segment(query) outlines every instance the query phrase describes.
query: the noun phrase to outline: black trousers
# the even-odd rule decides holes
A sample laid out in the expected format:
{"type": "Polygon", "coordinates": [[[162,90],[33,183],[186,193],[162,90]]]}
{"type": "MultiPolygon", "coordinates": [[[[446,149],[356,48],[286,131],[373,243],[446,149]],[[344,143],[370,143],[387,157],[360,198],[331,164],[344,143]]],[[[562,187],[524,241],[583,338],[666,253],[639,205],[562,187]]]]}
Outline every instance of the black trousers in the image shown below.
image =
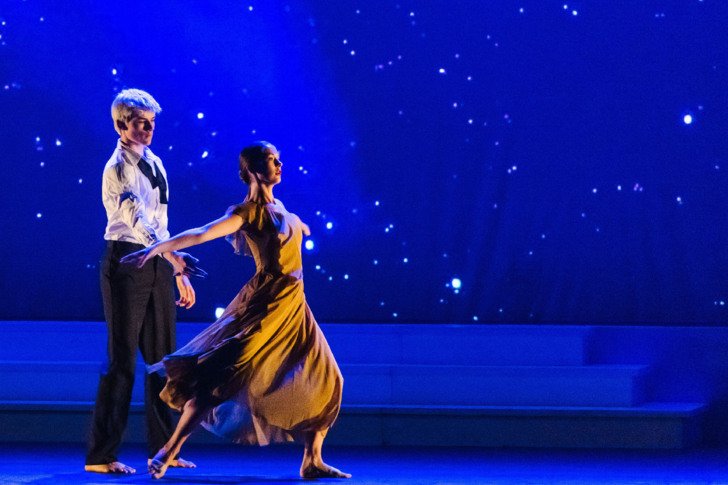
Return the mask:
{"type": "MultiPolygon", "coordinates": [[[[127,423],[136,366],[137,350],[141,351],[145,363],[150,364],[157,362],[175,349],[175,297],[173,285],[173,271],[170,265],[160,257],[148,262],[141,269],[119,263],[120,258],[144,247],[135,243],[108,241],[101,265],[100,276],[101,289],[108,332],[108,359],[100,379],[93,417],[86,464],[101,464],[115,461],[127,423]]],[[[147,440],[150,458],[166,443],[174,430],[170,409],[159,399],[159,393],[165,385],[165,379],[156,374],[145,374],[145,404],[147,440]]]]}

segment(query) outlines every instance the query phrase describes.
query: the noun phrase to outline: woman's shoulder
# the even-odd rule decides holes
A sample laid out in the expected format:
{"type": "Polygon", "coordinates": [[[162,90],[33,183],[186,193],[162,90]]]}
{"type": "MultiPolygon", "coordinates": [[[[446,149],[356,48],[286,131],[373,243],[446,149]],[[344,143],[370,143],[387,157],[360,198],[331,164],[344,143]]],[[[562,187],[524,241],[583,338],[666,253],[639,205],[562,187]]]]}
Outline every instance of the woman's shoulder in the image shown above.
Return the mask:
{"type": "Polygon", "coordinates": [[[246,221],[251,213],[256,206],[254,202],[247,200],[240,203],[231,206],[226,210],[226,215],[238,215],[246,221]]]}

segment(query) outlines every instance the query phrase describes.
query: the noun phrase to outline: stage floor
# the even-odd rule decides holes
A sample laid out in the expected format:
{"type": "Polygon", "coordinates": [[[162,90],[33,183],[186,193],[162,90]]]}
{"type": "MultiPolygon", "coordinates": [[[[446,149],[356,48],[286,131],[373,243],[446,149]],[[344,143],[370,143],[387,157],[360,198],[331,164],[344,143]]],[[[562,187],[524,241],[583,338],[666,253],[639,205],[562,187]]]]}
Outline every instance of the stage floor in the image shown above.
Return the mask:
{"type": "MultiPolygon", "coordinates": [[[[333,465],[354,474],[351,480],[325,480],[330,483],[365,484],[501,484],[728,484],[728,450],[661,451],[585,450],[504,450],[464,448],[404,448],[332,447],[325,450],[325,458],[333,465]]],[[[161,483],[202,484],[260,484],[302,483],[297,474],[301,449],[297,446],[274,446],[262,448],[244,446],[190,445],[182,455],[198,464],[195,470],[172,469],[161,483]]],[[[84,448],[80,445],[0,444],[0,483],[4,485],[17,484],[106,484],[151,483],[143,469],[145,461],[144,449],[137,445],[124,447],[121,460],[138,469],[138,474],[125,476],[90,474],[83,471],[84,448]]]]}

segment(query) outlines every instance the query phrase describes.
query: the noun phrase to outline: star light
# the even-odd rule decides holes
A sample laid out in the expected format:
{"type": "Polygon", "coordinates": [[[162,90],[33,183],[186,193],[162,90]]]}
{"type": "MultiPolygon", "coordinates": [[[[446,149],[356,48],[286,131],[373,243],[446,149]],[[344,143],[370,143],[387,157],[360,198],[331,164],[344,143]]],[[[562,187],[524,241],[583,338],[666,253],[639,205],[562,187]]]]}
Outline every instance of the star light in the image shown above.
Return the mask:
{"type": "Polygon", "coordinates": [[[685,114],[683,117],[683,122],[685,125],[689,125],[693,123],[693,116],[690,114],[685,114]]]}
{"type": "Polygon", "coordinates": [[[197,115],[197,119],[203,119],[205,115],[204,114],[203,112],[198,112],[197,115]]]}
{"type": "Polygon", "coordinates": [[[305,248],[306,249],[310,251],[314,249],[315,245],[314,241],[309,239],[307,240],[306,240],[304,244],[305,248]]]}
{"type": "Polygon", "coordinates": [[[42,218],[42,213],[38,212],[36,215],[37,220],[38,219],[42,218]]]}
{"type": "Polygon", "coordinates": [[[331,222],[327,222],[326,225],[326,229],[330,229],[329,230],[333,228],[333,223],[331,222]]]}
{"type": "Polygon", "coordinates": [[[459,278],[455,277],[453,277],[450,283],[452,287],[452,288],[457,290],[461,288],[462,284],[461,280],[459,278]]]}

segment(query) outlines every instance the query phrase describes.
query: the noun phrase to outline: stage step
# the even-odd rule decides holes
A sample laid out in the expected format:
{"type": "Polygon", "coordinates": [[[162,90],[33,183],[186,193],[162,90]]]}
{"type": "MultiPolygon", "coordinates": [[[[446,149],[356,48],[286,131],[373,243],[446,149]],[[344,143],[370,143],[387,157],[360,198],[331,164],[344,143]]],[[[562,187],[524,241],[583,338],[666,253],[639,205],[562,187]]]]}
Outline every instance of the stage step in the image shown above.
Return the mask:
{"type": "MultiPolygon", "coordinates": [[[[338,324],[322,326],[326,337],[339,363],[364,364],[477,365],[554,365],[577,366],[586,363],[586,339],[591,329],[549,325],[529,326],[475,325],[445,325],[338,324]]],[[[86,360],[104,360],[106,351],[106,325],[102,322],[40,322],[11,321],[2,323],[3,338],[0,342],[0,354],[3,360],[34,361],[55,360],[81,361],[86,360]]],[[[206,324],[180,323],[177,327],[177,343],[181,346],[205,328],[206,324]]]]}
{"type": "MultiPolygon", "coordinates": [[[[648,346],[657,340],[645,337],[640,329],[629,332],[639,340],[626,349],[623,339],[604,336],[606,329],[580,326],[331,324],[322,326],[345,378],[341,417],[327,438],[334,444],[367,445],[683,448],[702,442],[702,420],[708,413],[701,397],[673,398],[655,394],[655,378],[665,379],[664,367],[656,370],[649,362],[634,357],[634,345],[648,346]]],[[[106,328],[103,322],[1,322],[0,349],[0,441],[85,441],[106,349],[106,328]]],[[[141,442],[143,438],[143,362],[139,356],[127,440],[141,442]]],[[[186,342],[204,328],[206,324],[178,324],[178,343],[186,342]]],[[[215,443],[218,439],[203,431],[195,440],[215,443]]],[[[676,349],[686,339],[673,339],[676,349]]]]}
{"type": "MultiPolygon", "coordinates": [[[[388,406],[344,405],[339,418],[327,437],[328,444],[372,446],[458,446],[510,447],[608,448],[627,448],[676,449],[690,447],[698,442],[700,417],[705,409],[702,403],[647,403],[639,406],[628,408],[533,406],[388,406]]],[[[89,401],[74,402],[70,401],[0,401],[0,428],[5,442],[33,442],[41,439],[46,442],[82,442],[86,440],[93,403],[89,401]]],[[[129,423],[125,442],[144,443],[143,420],[143,403],[135,402],[131,406],[129,423]]],[[[220,439],[205,431],[197,431],[190,440],[199,443],[224,443],[220,439]]]]}
{"type": "MultiPolygon", "coordinates": [[[[385,405],[411,405],[572,406],[634,406],[642,401],[643,379],[647,366],[512,366],[385,365],[343,364],[340,368],[345,379],[344,404],[385,405]]],[[[6,384],[0,388],[0,400],[73,401],[94,400],[101,364],[97,362],[36,362],[0,361],[0,381],[6,384]]],[[[143,366],[138,366],[133,393],[134,400],[143,400],[143,366]]]]}

